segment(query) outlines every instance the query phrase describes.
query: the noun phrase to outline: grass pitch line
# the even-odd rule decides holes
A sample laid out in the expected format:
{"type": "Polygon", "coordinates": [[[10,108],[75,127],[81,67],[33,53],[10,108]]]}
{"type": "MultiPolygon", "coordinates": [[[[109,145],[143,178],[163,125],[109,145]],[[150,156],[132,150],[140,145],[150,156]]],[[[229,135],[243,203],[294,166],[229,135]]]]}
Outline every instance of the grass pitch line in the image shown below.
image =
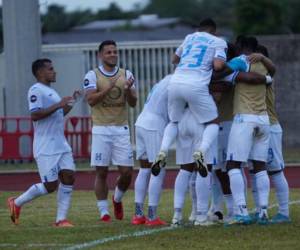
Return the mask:
{"type": "MultiPolygon", "coordinates": [[[[127,238],[133,237],[137,237],[154,234],[155,233],[177,229],[183,227],[173,227],[169,226],[167,227],[159,228],[155,229],[145,230],[128,234],[123,234],[105,238],[88,242],[85,243],[72,246],[73,247],[64,248],[64,250],[79,250],[88,248],[103,244],[108,242],[115,241],[127,238]]],[[[289,202],[289,206],[290,205],[300,204],[300,200],[297,200],[289,202]]],[[[278,207],[278,204],[274,204],[267,207],[270,209],[276,207],[278,207]]]]}

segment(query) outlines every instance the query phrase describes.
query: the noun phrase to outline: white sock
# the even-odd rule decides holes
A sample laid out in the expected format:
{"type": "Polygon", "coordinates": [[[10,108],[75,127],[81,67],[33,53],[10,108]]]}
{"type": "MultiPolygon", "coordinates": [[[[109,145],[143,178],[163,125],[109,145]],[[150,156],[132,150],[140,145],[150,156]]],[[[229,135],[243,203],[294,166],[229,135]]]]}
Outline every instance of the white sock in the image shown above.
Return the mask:
{"type": "Polygon", "coordinates": [[[223,212],[223,193],[220,182],[216,175],[214,171],[213,170],[211,175],[212,177],[212,183],[211,187],[212,193],[212,203],[213,207],[212,210],[213,212],[217,212],[218,211],[223,212]]]}
{"type": "Polygon", "coordinates": [[[248,211],[246,206],[246,202],[244,190],[245,185],[244,182],[242,174],[240,169],[235,169],[237,168],[229,170],[228,174],[230,179],[230,186],[235,205],[238,207],[238,214],[241,215],[248,215],[248,211]]]}
{"type": "Polygon", "coordinates": [[[244,190],[245,198],[247,201],[248,189],[248,182],[247,177],[245,173],[245,167],[244,169],[242,166],[241,171],[243,177],[244,185],[244,190]]]}
{"type": "Polygon", "coordinates": [[[136,178],[134,187],[135,193],[135,203],[142,203],[143,205],[146,194],[149,180],[151,173],[151,169],[149,168],[140,168],[138,174],[136,178]]]}
{"type": "Polygon", "coordinates": [[[180,170],[175,180],[174,195],[174,208],[176,212],[176,209],[182,209],[184,205],[185,197],[186,193],[188,190],[189,184],[189,180],[192,174],[191,172],[181,169],[180,170]]]}
{"type": "Polygon", "coordinates": [[[194,171],[191,176],[190,178],[189,185],[189,190],[191,198],[192,204],[192,214],[196,215],[197,211],[197,201],[196,186],[196,182],[197,172],[194,171]]]}
{"type": "Polygon", "coordinates": [[[219,132],[219,126],[220,125],[212,123],[214,124],[209,124],[206,126],[205,126],[202,137],[202,142],[201,142],[199,150],[203,153],[206,154],[206,153],[214,141],[217,137],[219,132]]]}
{"type": "Polygon", "coordinates": [[[250,173],[250,177],[252,190],[252,194],[256,210],[256,212],[259,212],[260,211],[259,202],[257,188],[255,175],[254,173],[250,173]]]}
{"type": "Polygon", "coordinates": [[[73,185],[67,185],[60,183],[58,188],[57,195],[57,211],[56,222],[63,220],[67,218],[67,215],[70,205],[72,194],[73,189],[73,185]]]}
{"type": "Polygon", "coordinates": [[[274,186],[278,202],[279,206],[279,208],[278,212],[288,217],[289,217],[289,189],[287,181],[283,172],[281,170],[281,172],[270,176],[271,179],[274,186]]]}
{"type": "Polygon", "coordinates": [[[109,215],[108,206],[108,200],[97,200],[97,205],[101,218],[105,215],[107,215],[105,214],[109,215]]]}
{"type": "Polygon", "coordinates": [[[32,200],[40,196],[48,194],[48,193],[43,183],[39,183],[33,185],[26,191],[18,197],[15,200],[15,204],[20,207],[26,203],[27,203],[32,200]]]}
{"type": "Polygon", "coordinates": [[[196,181],[196,185],[197,203],[197,215],[200,214],[207,214],[209,208],[209,204],[211,191],[211,174],[209,171],[207,177],[203,178],[198,172],[197,174],[196,181]]]}
{"type": "Polygon", "coordinates": [[[166,127],[164,131],[164,133],[161,145],[160,151],[168,152],[168,151],[172,144],[175,140],[178,132],[178,123],[170,122],[166,127]]]}
{"type": "Polygon", "coordinates": [[[119,189],[118,186],[116,186],[114,194],[114,201],[118,203],[122,201],[122,198],[125,192],[119,189]]]}
{"type": "Polygon", "coordinates": [[[165,168],[162,168],[158,176],[151,175],[149,183],[148,196],[149,206],[158,206],[162,190],[163,186],[163,184],[166,172],[165,168]]]}
{"type": "Polygon", "coordinates": [[[227,214],[227,216],[230,216],[234,215],[234,203],[232,194],[226,194],[225,196],[224,194],[224,199],[226,204],[227,214]]]}
{"type": "Polygon", "coordinates": [[[268,206],[269,197],[270,189],[270,183],[267,171],[261,171],[255,174],[256,182],[258,197],[260,208],[264,207],[265,208],[269,207],[268,206]]]}

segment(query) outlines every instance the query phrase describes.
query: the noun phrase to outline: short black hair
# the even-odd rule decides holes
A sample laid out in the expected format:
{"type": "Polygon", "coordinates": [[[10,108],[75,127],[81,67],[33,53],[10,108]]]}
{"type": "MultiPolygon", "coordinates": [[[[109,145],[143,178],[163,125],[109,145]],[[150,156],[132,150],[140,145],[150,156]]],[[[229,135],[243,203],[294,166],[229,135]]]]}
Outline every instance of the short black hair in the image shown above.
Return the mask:
{"type": "Polygon", "coordinates": [[[269,57],[268,49],[264,46],[260,44],[258,44],[257,48],[257,52],[261,53],[262,54],[267,57],[269,57]]]}
{"type": "Polygon", "coordinates": [[[106,40],[104,41],[99,45],[98,50],[100,52],[103,50],[104,46],[111,45],[117,46],[115,41],[113,40],[106,40]]]}
{"type": "Polygon", "coordinates": [[[232,43],[227,42],[227,61],[231,60],[232,58],[236,56],[236,46],[232,43]]]}
{"type": "Polygon", "coordinates": [[[199,24],[199,28],[202,29],[210,28],[216,30],[217,26],[214,20],[210,18],[204,18],[206,19],[202,19],[199,24]]]}
{"type": "Polygon", "coordinates": [[[247,36],[249,37],[244,37],[240,39],[239,43],[241,48],[243,49],[247,49],[252,51],[253,52],[257,51],[258,42],[256,38],[253,36],[247,36]]]}
{"type": "Polygon", "coordinates": [[[37,76],[37,74],[38,70],[44,67],[45,67],[45,63],[52,63],[52,61],[50,59],[46,58],[43,58],[35,60],[32,64],[32,72],[35,77],[37,76]]]}

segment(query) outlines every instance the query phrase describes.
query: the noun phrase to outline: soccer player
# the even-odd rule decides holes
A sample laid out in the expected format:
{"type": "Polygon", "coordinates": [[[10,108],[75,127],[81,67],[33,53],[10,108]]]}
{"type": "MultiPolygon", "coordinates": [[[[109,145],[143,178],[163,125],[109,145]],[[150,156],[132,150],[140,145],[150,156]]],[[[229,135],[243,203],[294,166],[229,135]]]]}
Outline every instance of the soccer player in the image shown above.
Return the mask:
{"type": "Polygon", "coordinates": [[[153,87],[147,98],[142,111],[138,117],[135,124],[136,130],[136,157],[140,162],[141,166],[135,182],[135,214],[132,220],[132,224],[136,225],[143,224],[150,226],[164,225],[167,224],[158,217],[156,212],[159,201],[166,169],[161,170],[158,176],[151,175],[151,166],[155,159],[155,158],[159,151],[164,129],[169,121],[167,107],[168,98],[167,97],[167,91],[170,81],[171,75],[167,75],[163,79],[153,86],[153,87]],[[143,207],[148,185],[149,181],[149,196],[148,219],[144,216],[143,207]]]}
{"type": "Polygon", "coordinates": [[[128,106],[135,107],[137,100],[134,82],[134,77],[130,71],[122,69],[117,66],[118,58],[117,44],[111,40],[106,40],[99,44],[98,55],[102,65],[90,71],[85,75],[84,82],[84,86],[87,101],[91,108],[91,112],[93,125],[92,130],[91,166],[95,168],[95,192],[97,200],[97,205],[100,215],[101,221],[110,222],[111,218],[109,214],[108,203],[108,189],[107,180],[108,170],[110,163],[117,165],[120,173],[112,200],[114,208],[114,214],[116,219],[123,220],[123,211],[122,198],[130,184],[132,175],[133,159],[133,155],[128,124],[128,106]]]}
{"type": "MultiPolygon", "coordinates": [[[[11,219],[14,224],[19,224],[19,220],[21,209],[23,205],[38,197],[54,192],[58,186],[57,199],[57,214],[54,226],[61,227],[71,227],[74,225],[67,219],[67,215],[70,205],[73,188],[75,167],[72,154],[71,149],[64,135],[64,117],[72,108],[72,103],[74,99],[71,95],[61,98],[55,90],[51,87],[51,83],[56,82],[56,73],[50,59],[45,58],[36,60],[32,64],[32,72],[37,81],[28,91],[28,101],[34,128],[33,154],[37,164],[40,176],[42,182],[33,185],[25,192],[16,198],[12,197],[8,199],[8,206],[10,210],[11,219]]],[[[78,91],[75,91],[73,96],[77,95],[78,91]]]]}
{"type": "MultiPolygon", "coordinates": [[[[244,189],[245,185],[241,170],[241,164],[248,161],[249,158],[253,163],[258,193],[260,210],[258,222],[264,225],[268,219],[267,210],[270,186],[269,180],[265,165],[267,158],[270,128],[265,99],[266,93],[266,88],[265,84],[256,84],[258,85],[244,83],[240,83],[235,86],[234,101],[234,117],[232,126],[230,131],[227,154],[227,168],[230,180],[230,186],[234,201],[238,208],[238,212],[229,224],[250,224],[252,221],[248,213],[244,189]]],[[[252,38],[243,38],[241,44],[241,48],[243,55],[239,58],[247,62],[247,55],[254,52],[257,46],[257,41],[252,38]]],[[[259,62],[254,64],[247,64],[247,68],[252,72],[257,72],[266,75],[268,70],[259,62]]]]}
{"type": "Polygon", "coordinates": [[[168,92],[168,111],[171,121],[166,127],[160,151],[153,166],[153,174],[158,173],[161,165],[162,167],[166,160],[168,149],[177,136],[178,123],[182,118],[187,104],[197,120],[200,128],[204,124],[206,125],[204,132],[202,141],[197,147],[193,156],[199,172],[203,177],[207,176],[207,168],[204,157],[208,149],[218,134],[217,109],[212,97],[209,93],[208,86],[210,82],[213,70],[221,70],[225,66],[226,56],[225,50],[227,46],[225,41],[215,36],[216,30],[216,25],[214,21],[210,19],[206,19],[200,22],[199,31],[191,34],[186,37],[183,42],[176,51],[172,62],[177,65],[175,72],[172,77],[168,92]]]}
{"type": "MultiPolygon", "coordinates": [[[[267,87],[266,98],[267,110],[270,120],[271,127],[270,128],[270,141],[268,153],[268,159],[266,165],[269,176],[274,186],[276,195],[278,201],[279,207],[278,212],[275,216],[270,219],[270,223],[288,223],[291,221],[289,215],[289,190],[288,183],[283,172],[284,168],[284,162],[282,154],[282,131],[275,108],[275,95],[273,87],[274,83],[267,87]]],[[[274,75],[275,71],[275,66],[269,58],[268,52],[266,47],[259,45],[257,51],[258,53],[250,56],[249,60],[256,62],[262,62],[268,70],[270,74],[274,75]]],[[[251,174],[253,184],[252,185],[252,191],[257,208],[258,208],[258,196],[255,175],[251,174]]],[[[259,210],[257,209],[256,217],[257,217],[259,210]]]]}

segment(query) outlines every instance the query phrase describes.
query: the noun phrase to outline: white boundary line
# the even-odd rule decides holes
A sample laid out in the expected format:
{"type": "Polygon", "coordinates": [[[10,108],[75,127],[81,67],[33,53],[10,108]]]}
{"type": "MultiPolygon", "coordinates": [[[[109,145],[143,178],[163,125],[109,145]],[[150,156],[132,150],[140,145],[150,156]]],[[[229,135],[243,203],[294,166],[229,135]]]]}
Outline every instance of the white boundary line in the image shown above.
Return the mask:
{"type": "MultiPolygon", "coordinates": [[[[97,246],[97,245],[101,245],[108,242],[116,241],[127,238],[134,237],[138,237],[152,234],[164,231],[167,231],[177,229],[182,227],[173,227],[169,226],[169,227],[158,228],[158,229],[145,230],[128,234],[123,234],[115,236],[105,238],[92,241],[81,244],[75,245],[71,247],[66,248],[63,250],[79,250],[97,246]]],[[[289,202],[289,205],[300,204],[300,200],[295,200],[297,201],[293,201],[289,202]]],[[[278,204],[274,204],[267,207],[270,209],[278,206],[278,204]]]]}
{"type": "MultiPolygon", "coordinates": [[[[66,244],[44,243],[31,243],[26,245],[26,248],[47,247],[63,247],[64,250],[78,250],[85,249],[97,246],[97,245],[101,245],[108,242],[111,242],[120,240],[133,237],[140,237],[157,233],[165,231],[168,231],[180,228],[183,228],[181,227],[173,227],[169,226],[167,227],[157,228],[134,232],[127,234],[122,234],[114,236],[104,238],[80,244],[75,245],[71,244],[66,244]]],[[[20,244],[6,243],[2,243],[1,245],[0,243],[0,248],[18,248],[20,244]]],[[[296,200],[294,201],[290,201],[289,204],[290,205],[300,204],[300,200],[296,200]]],[[[271,209],[278,206],[278,204],[274,204],[269,206],[269,209],[271,209]]]]}

